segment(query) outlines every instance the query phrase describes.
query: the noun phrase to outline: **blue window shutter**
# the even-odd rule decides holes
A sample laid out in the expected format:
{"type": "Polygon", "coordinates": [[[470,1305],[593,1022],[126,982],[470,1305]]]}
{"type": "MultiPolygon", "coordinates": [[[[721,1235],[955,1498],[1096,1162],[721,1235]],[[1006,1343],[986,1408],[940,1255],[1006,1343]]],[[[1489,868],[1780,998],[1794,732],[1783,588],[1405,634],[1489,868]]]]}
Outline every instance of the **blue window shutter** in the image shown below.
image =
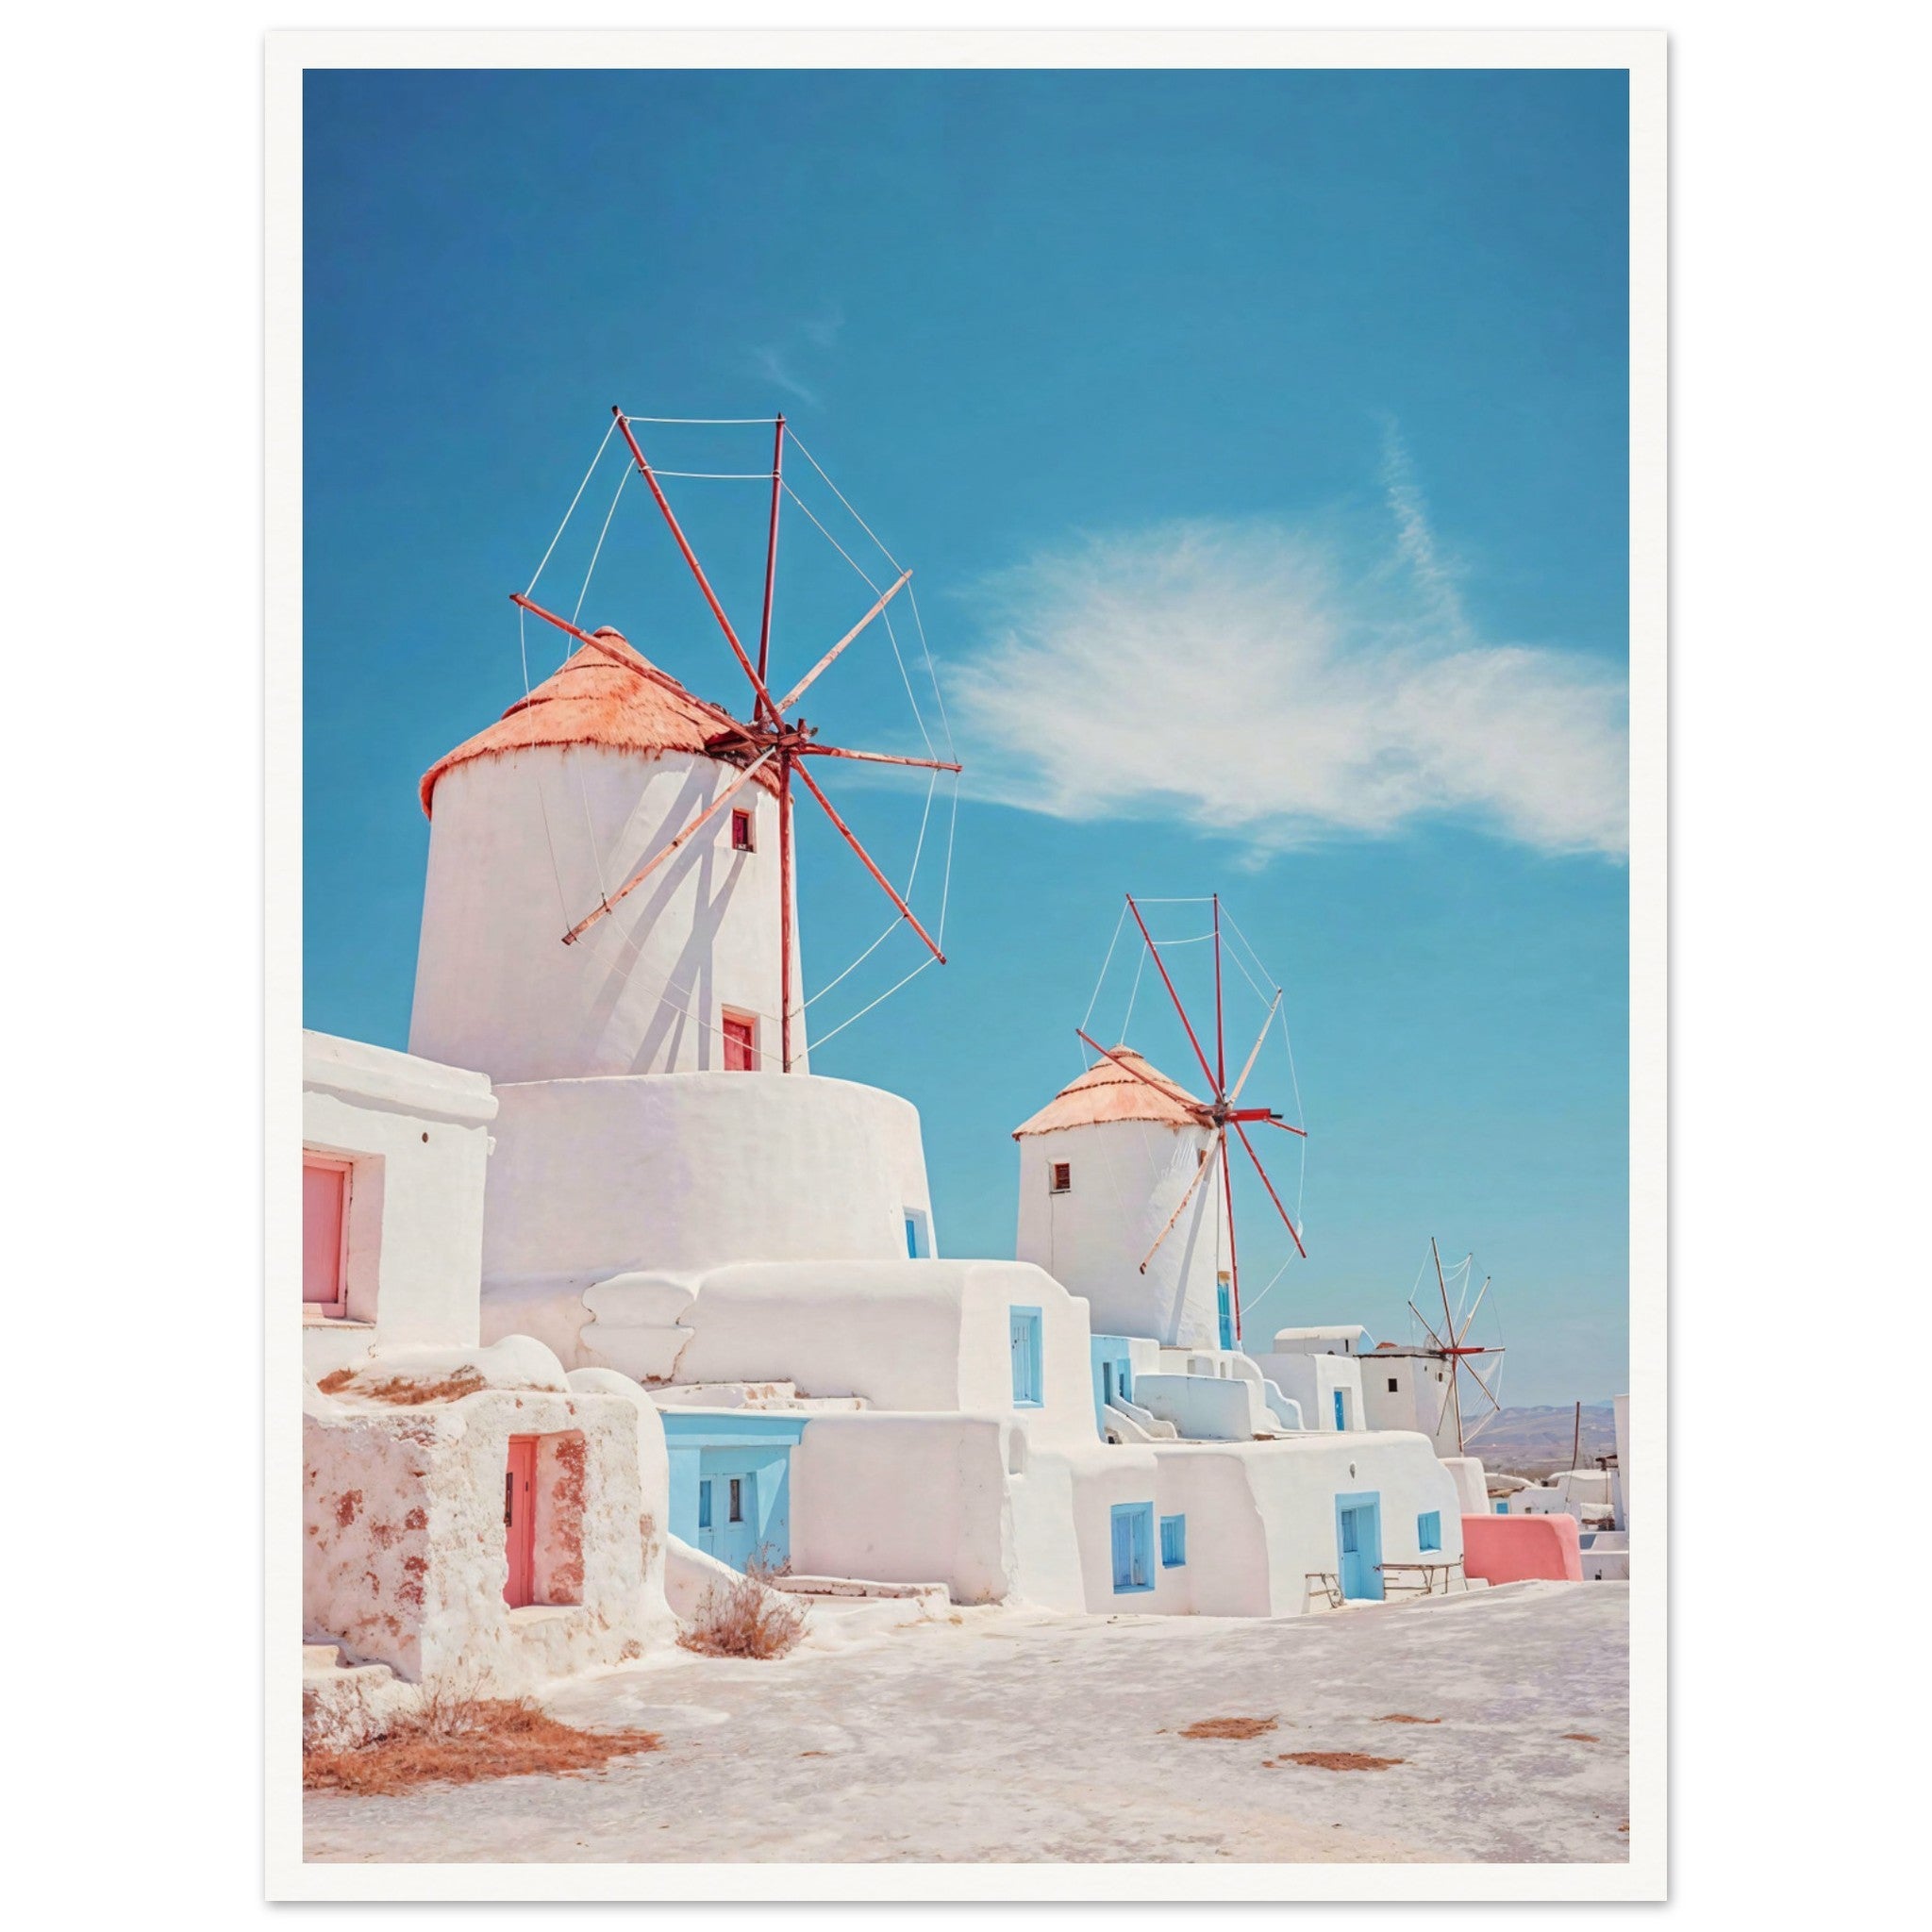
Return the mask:
{"type": "Polygon", "coordinates": [[[1186,1561],[1186,1519],[1184,1515],[1162,1517],[1160,1524],[1161,1561],[1164,1567],[1183,1567],[1186,1561]]]}
{"type": "Polygon", "coordinates": [[[918,1258],[918,1233],[916,1221],[909,1215],[905,1218],[906,1237],[908,1258],[918,1258]]]}
{"type": "Polygon", "coordinates": [[[712,1487],[709,1479],[700,1480],[698,1487],[698,1527],[703,1530],[712,1526],[712,1487]]]}
{"type": "Polygon", "coordinates": [[[1421,1514],[1418,1519],[1418,1539],[1420,1551],[1440,1551],[1441,1547],[1441,1511],[1431,1511],[1421,1514]]]}
{"type": "Polygon", "coordinates": [[[1345,1427],[1343,1391],[1338,1389],[1333,1391],[1333,1409],[1336,1428],[1342,1431],[1345,1427]]]}
{"type": "Polygon", "coordinates": [[[1132,1580],[1131,1539],[1131,1524],[1128,1516],[1117,1512],[1112,1519],[1112,1558],[1114,1586],[1117,1591],[1129,1586],[1132,1580]]]}

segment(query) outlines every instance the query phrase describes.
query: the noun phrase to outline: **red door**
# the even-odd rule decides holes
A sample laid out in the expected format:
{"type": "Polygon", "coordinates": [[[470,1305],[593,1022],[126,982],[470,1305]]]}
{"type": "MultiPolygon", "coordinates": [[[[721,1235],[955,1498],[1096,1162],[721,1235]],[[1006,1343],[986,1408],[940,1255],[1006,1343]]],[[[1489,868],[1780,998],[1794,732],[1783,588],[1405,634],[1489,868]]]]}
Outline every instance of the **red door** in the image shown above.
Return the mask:
{"type": "Polygon", "coordinates": [[[328,1314],[341,1314],[344,1308],[343,1241],[349,1169],[346,1163],[305,1154],[303,1176],[304,1245],[303,1250],[303,1295],[304,1303],[328,1314]]]}
{"type": "Polygon", "coordinates": [[[724,1041],[724,1066],[726,1071],[756,1071],[755,1033],[753,1021],[726,1014],[721,1019],[724,1041]]]}
{"type": "Polygon", "coordinates": [[[509,1440],[506,1474],[504,1513],[508,1572],[504,1599],[511,1608],[528,1606],[534,1602],[534,1491],[538,1440],[532,1436],[512,1436],[509,1440]]]}

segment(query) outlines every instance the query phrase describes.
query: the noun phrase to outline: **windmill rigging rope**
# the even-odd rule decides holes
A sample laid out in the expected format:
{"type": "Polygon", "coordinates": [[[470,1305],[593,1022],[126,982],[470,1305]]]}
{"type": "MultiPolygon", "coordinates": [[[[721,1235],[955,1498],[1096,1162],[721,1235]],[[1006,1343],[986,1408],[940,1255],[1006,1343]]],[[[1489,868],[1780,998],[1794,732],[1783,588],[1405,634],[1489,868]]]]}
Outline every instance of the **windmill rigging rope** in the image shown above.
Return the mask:
{"type": "Polygon", "coordinates": [[[1085,1031],[1091,1023],[1093,1010],[1106,979],[1126,913],[1126,908],[1124,903],[1100,972],[1078,1030],[1085,1031]]]}
{"type": "Polygon", "coordinates": [[[565,513],[524,594],[528,597],[533,594],[535,588],[617,426],[617,419],[613,417],[565,513]]]}
{"type": "Polygon", "coordinates": [[[897,560],[860,516],[795,433],[791,437],[792,445],[805,457],[851,516],[886,558],[895,572],[902,569],[897,560]]]}
{"type": "Polygon", "coordinates": [[[954,758],[954,743],[950,728],[950,720],[945,707],[929,644],[919,609],[915,587],[908,584],[908,598],[914,619],[941,721],[948,759],[954,758]]]}
{"type": "Polygon", "coordinates": [[[818,1040],[815,1046],[822,1048],[839,1034],[871,1011],[936,962],[935,957],[929,954],[901,979],[858,1011],[818,1040]]]}
{"type": "MultiPolygon", "coordinates": [[[[796,1009],[801,1013],[832,990],[869,958],[904,922],[904,914],[895,914],[894,918],[872,943],[834,978],[828,981],[796,1009]]],[[[902,897],[909,904],[921,859],[939,774],[936,770],[932,774],[918,838],[902,897]]]]}

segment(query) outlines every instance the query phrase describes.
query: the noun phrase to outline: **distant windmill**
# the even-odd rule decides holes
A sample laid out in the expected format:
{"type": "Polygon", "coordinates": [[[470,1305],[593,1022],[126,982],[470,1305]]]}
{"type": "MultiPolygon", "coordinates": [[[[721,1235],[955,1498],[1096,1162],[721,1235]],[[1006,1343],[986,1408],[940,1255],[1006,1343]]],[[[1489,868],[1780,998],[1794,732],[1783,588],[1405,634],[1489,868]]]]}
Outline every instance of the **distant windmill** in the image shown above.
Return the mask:
{"type": "Polygon", "coordinates": [[[1088,1047],[1192,1115],[1197,1124],[1216,1136],[1212,1158],[1203,1159],[1176,1207],[1139,1266],[1142,1274],[1180,1220],[1205,1177],[1216,1168],[1225,1205],[1234,1337],[1241,1338],[1241,1301],[1228,1131],[1232,1128],[1300,1254],[1306,1259],[1303,1242],[1245,1129],[1248,1124],[1266,1124],[1306,1139],[1306,1128],[1289,1124],[1280,1113],[1265,1106],[1241,1108],[1238,1103],[1284,996],[1277,987],[1253,1047],[1233,1084],[1227,1083],[1223,1000],[1221,914],[1218,894],[1212,897],[1215,972],[1214,1058],[1211,1064],[1132,894],[1126,894],[1126,904],[1185,1030],[1213,1098],[1204,1103],[1154,1074],[1138,1056],[1103,1047],[1081,1027],[1075,1033],[1088,1047]]]}
{"type": "MultiPolygon", "coordinates": [[[[1440,1336],[1411,1298],[1407,1306],[1429,1338],[1430,1347],[1423,1352],[1445,1362],[1449,1368],[1444,1406],[1453,1408],[1458,1455],[1501,1412],[1496,1391],[1500,1379],[1504,1348],[1467,1344],[1467,1336],[1491,1285],[1487,1275],[1466,1313],[1452,1307],[1437,1241],[1431,1236],[1431,1254],[1442,1304],[1442,1331],[1440,1336]],[[1473,1421],[1465,1422],[1461,1377],[1470,1377],[1473,1399],[1488,1405],[1473,1421]],[[1475,1358],[1488,1356],[1497,1358],[1487,1375],[1477,1367],[1475,1358]]],[[[1461,1267],[1464,1296],[1473,1257],[1467,1257],[1461,1267]]],[[[1439,1413],[1436,1431],[1440,1434],[1442,1416],[1439,1413]]]]}

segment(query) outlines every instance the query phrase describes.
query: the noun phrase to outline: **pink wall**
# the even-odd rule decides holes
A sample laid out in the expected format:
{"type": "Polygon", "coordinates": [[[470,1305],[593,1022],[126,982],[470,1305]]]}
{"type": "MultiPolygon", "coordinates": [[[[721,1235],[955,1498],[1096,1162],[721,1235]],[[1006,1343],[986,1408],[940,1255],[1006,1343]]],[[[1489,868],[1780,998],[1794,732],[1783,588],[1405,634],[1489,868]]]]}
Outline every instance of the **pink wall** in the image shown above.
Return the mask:
{"type": "Polygon", "coordinates": [[[1465,1574],[1471,1578],[1498,1584],[1534,1578],[1582,1581],[1578,1521],[1570,1515],[1499,1516],[1485,1514],[1462,1517],[1465,1574]]]}

